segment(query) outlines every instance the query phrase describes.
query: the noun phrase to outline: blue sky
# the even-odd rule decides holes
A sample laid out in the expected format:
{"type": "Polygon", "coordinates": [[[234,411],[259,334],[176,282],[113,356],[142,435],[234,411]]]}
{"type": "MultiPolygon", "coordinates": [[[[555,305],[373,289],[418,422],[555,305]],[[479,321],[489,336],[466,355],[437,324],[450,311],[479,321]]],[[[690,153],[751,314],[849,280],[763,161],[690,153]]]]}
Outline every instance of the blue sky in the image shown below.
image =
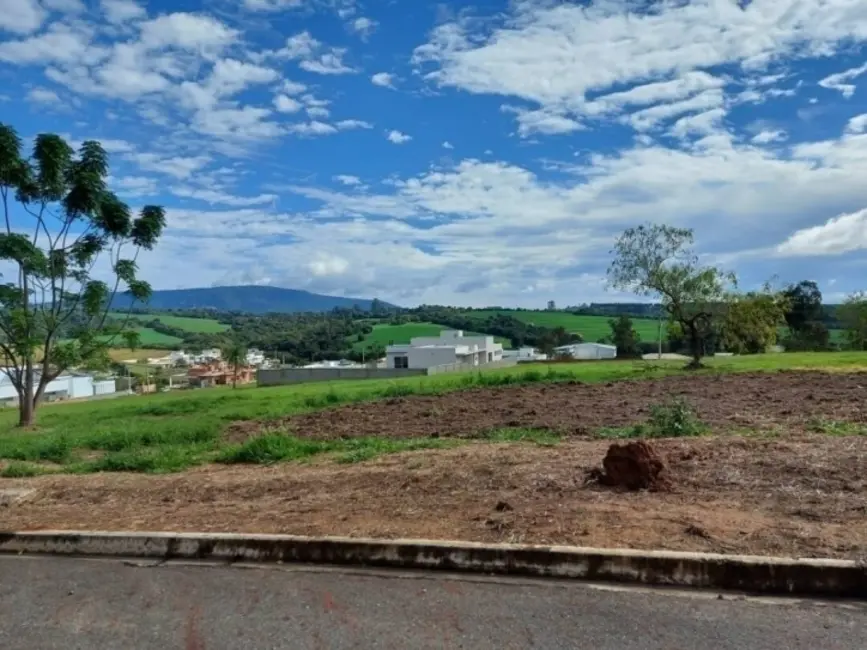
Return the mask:
{"type": "Polygon", "coordinates": [[[204,3],[125,0],[0,0],[0,115],[27,138],[44,131],[62,133],[74,142],[99,138],[111,154],[113,189],[133,206],[160,203],[168,208],[168,229],[157,250],[140,258],[142,277],[162,289],[245,283],[270,284],[341,295],[376,296],[401,304],[517,305],[530,307],[628,298],[605,290],[605,271],[613,238],[625,228],[647,220],[694,228],[703,259],[738,272],[742,286],[815,279],[831,301],[867,286],[867,3],[862,0],[711,0],[661,3],[614,0],[586,3],[533,0],[459,2],[327,0],[226,0],[204,3]]]}

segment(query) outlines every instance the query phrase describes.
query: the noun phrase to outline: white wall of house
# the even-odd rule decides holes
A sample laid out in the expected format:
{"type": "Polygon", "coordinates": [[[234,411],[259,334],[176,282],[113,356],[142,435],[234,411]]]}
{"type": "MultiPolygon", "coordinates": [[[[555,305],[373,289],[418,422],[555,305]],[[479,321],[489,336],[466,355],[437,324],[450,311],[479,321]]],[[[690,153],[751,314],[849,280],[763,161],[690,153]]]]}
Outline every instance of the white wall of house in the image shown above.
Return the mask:
{"type": "MultiPolygon", "coordinates": [[[[92,397],[96,394],[93,377],[86,375],[62,375],[47,384],[44,395],[46,401],[61,399],[78,399],[92,397]]],[[[9,375],[4,370],[0,370],[0,403],[18,403],[18,395],[9,375]]],[[[106,383],[99,394],[108,394],[108,384],[110,383],[112,388],[110,392],[114,392],[114,380],[106,383]]]]}
{"type": "Polygon", "coordinates": [[[465,337],[460,330],[443,330],[438,337],[414,337],[409,344],[387,346],[387,356],[386,367],[391,368],[405,367],[412,369],[424,369],[444,365],[463,363],[478,365],[502,360],[503,354],[502,345],[495,343],[493,336],[477,336],[465,337]],[[406,366],[395,360],[406,358],[406,366]]]}

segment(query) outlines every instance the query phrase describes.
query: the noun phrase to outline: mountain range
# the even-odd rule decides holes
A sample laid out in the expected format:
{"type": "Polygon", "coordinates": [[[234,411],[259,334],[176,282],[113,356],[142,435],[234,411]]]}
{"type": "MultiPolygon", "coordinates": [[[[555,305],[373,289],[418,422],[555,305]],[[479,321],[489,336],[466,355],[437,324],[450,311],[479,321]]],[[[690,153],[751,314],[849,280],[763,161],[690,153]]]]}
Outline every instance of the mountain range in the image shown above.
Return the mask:
{"type": "MultiPolygon", "coordinates": [[[[338,297],[312,293],[307,291],[268,286],[245,285],[171,290],[155,290],[147,304],[135,303],[135,307],[156,311],[161,310],[210,309],[218,311],[232,311],[256,314],[271,313],[326,312],[338,307],[343,308],[351,308],[355,306],[368,311],[373,301],[369,299],[338,297]]],[[[111,308],[115,310],[126,310],[130,304],[130,297],[119,293],[114,298],[111,308]]]]}

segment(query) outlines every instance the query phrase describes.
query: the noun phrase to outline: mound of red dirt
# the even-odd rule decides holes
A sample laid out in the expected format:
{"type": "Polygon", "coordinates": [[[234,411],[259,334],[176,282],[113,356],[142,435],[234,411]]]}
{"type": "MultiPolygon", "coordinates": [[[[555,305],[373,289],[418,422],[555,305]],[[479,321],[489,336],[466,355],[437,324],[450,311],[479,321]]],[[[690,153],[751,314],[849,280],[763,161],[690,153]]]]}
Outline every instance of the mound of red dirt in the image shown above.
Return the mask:
{"type": "Polygon", "coordinates": [[[664,491],[672,488],[664,460],[650,444],[644,441],[636,441],[623,444],[611,444],[603,461],[603,468],[591,471],[590,477],[603,485],[624,488],[628,490],[639,490],[664,491]]]}

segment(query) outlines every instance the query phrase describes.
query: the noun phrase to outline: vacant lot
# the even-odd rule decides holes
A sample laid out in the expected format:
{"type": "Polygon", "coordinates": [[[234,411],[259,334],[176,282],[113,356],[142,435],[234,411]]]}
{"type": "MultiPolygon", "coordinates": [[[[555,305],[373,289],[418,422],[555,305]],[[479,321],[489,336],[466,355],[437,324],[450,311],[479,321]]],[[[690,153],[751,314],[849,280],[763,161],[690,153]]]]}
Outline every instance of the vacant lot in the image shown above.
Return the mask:
{"type": "MultiPolygon", "coordinates": [[[[544,327],[553,328],[562,327],[569,332],[580,334],[585,341],[594,342],[611,334],[609,322],[610,318],[605,316],[577,315],[565,312],[551,311],[511,311],[481,310],[467,313],[469,316],[482,318],[502,314],[526,323],[544,327]]],[[[642,341],[657,341],[659,325],[657,320],[636,318],[632,322],[642,341]]]]}
{"type": "Polygon", "coordinates": [[[726,360],[713,371],[683,376],[678,365],[611,362],[545,366],[384,382],[347,382],[266,389],[214,390],[45,407],[37,431],[21,433],[12,427],[14,413],[1,414],[6,430],[0,436],[0,485],[34,487],[30,500],[3,509],[7,529],[78,528],[213,530],[421,537],[848,557],[859,557],[867,546],[867,372],[867,354],[775,355],[726,360]],[[665,436],[678,431],[652,428],[654,407],[674,396],[687,401],[703,424],[698,437],[653,439],[669,466],[674,488],[670,492],[622,493],[585,482],[588,470],[599,465],[611,439],[642,435],[665,436]],[[761,372],[785,365],[813,371],[761,372]]]}

